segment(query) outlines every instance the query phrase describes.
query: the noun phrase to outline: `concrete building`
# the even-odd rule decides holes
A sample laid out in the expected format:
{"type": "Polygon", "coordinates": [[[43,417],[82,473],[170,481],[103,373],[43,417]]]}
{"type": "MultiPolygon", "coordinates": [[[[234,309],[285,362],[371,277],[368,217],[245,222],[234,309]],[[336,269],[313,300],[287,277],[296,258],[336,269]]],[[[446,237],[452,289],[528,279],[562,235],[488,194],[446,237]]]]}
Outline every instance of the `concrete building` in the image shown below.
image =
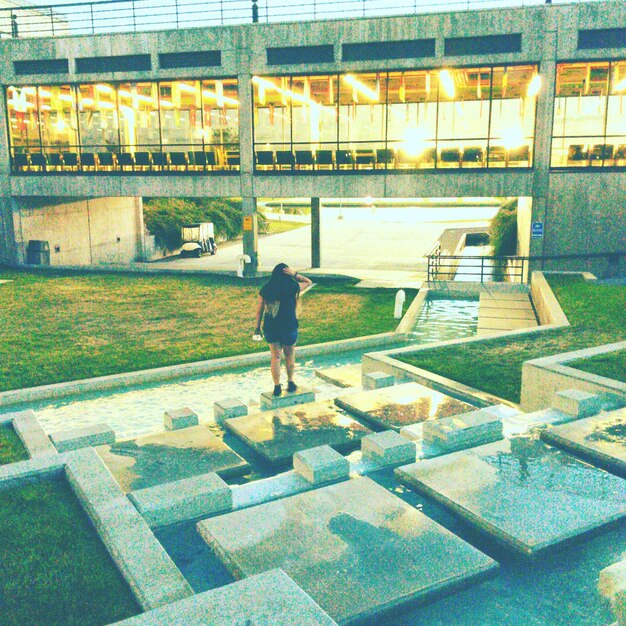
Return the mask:
{"type": "Polygon", "coordinates": [[[242,197],[244,210],[244,250],[251,258],[247,272],[256,270],[256,198],[311,197],[313,226],[312,266],[319,263],[319,198],[520,197],[518,253],[536,255],[615,253],[597,264],[616,262],[626,249],[626,4],[621,0],[447,13],[295,23],[269,23],[138,33],[0,40],[0,70],[5,93],[0,111],[0,263],[23,264],[29,240],[50,240],[52,264],[73,259],[59,256],[79,230],[100,243],[103,254],[81,252],[72,262],[110,260],[123,238],[137,241],[124,249],[128,260],[141,257],[142,222],[137,198],[145,196],[182,197],[242,197]],[[90,218],[95,197],[109,213],[98,222],[90,218]],[[53,196],[56,204],[48,208],[43,199],[53,196]],[[41,215],[33,219],[33,197],[41,215]]]}

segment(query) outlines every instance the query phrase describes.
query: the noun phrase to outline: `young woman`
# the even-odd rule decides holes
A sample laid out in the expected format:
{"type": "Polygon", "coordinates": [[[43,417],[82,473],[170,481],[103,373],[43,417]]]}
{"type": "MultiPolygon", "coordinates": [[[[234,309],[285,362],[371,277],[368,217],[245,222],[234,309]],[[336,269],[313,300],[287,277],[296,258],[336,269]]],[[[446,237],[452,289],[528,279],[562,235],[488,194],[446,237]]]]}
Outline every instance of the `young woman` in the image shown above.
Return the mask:
{"type": "Polygon", "coordinates": [[[312,284],[311,280],[288,267],[285,263],[279,263],[273,270],[269,281],[260,289],[256,317],[256,335],[261,334],[261,321],[263,317],[263,334],[270,347],[271,355],[271,372],[274,384],[274,396],[280,396],[282,392],[280,380],[281,353],[284,353],[288,380],[287,392],[295,392],[297,387],[293,380],[295,365],[295,346],[298,334],[298,322],[296,309],[300,292],[304,290],[312,284]]]}

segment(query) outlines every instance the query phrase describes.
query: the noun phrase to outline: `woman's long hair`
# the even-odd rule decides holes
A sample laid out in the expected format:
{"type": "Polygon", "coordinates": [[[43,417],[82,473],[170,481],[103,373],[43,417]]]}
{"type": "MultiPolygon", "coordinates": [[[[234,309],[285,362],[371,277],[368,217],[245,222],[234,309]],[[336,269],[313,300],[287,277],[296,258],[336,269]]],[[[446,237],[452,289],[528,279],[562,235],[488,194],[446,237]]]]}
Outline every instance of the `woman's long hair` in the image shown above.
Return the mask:
{"type": "Polygon", "coordinates": [[[261,294],[265,301],[265,313],[271,317],[275,317],[278,312],[281,301],[294,297],[298,298],[299,292],[299,286],[296,290],[294,283],[297,285],[297,281],[290,276],[284,273],[284,269],[289,266],[284,263],[279,263],[274,268],[271,276],[269,280],[261,289],[261,294]]]}

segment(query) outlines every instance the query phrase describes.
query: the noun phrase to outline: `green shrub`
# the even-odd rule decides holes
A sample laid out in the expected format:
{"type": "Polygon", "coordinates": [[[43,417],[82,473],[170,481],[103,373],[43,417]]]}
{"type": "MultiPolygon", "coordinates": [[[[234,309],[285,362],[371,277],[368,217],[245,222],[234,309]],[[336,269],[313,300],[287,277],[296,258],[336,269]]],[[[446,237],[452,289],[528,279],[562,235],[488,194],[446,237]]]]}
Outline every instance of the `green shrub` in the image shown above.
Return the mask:
{"type": "Polygon", "coordinates": [[[212,222],[215,227],[215,235],[217,240],[225,240],[240,237],[242,230],[242,209],[240,200],[208,199],[172,198],[151,198],[144,201],[144,220],[146,227],[155,237],[157,244],[170,251],[174,250],[182,245],[181,234],[181,226],[186,223],[203,222],[212,222]]]}
{"type": "Polygon", "coordinates": [[[491,222],[489,233],[490,243],[493,249],[492,256],[508,256],[515,255],[517,251],[517,198],[504,203],[494,217],[491,222]]]}

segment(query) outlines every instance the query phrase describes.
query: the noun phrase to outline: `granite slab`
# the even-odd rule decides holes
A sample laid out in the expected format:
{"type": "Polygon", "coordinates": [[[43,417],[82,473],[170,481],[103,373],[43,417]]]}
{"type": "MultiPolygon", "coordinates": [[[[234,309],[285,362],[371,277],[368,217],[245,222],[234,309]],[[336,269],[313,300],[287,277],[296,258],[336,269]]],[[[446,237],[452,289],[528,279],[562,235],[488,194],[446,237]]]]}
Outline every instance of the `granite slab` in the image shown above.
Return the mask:
{"type": "Polygon", "coordinates": [[[386,611],[410,601],[421,600],[493,573],[498,566],[493,560],[368,478],[359,478],[199,522],[198,529],[203,538],[211,545],[236,577],[248,577],[273,568],[281,568],[338,623],[347,624],[363,619],[371,619],[386,611]]]}
{"type": "Polygon", "coordinates": [[[336,398],[335,403],[346,411],[386,429],[391,428],[398,431],[405,426],[423,421],[441,418],[473,411],[475,407],[467,403],[414,382],[381,389],[370,390],[336,398]]]}
{"type": "Polygon", "coordinates": [[[541,437],[544,441],[565,449],[588,461],[622,477],[626,479],[626,408],[599,414],[594,416],[546,429],[541,433],[541,437]]]}
{"type": "Polygon", "coordinates": [[[360,364],[352,364],[348,365],[321,369],[315,371],[316,376],[339,387],[345,388],[361,386],[362,368],[360,364]]]}
{"type": "Polygon", "coordinates": [[[408,465],[397,469],[395,474],[402,482],[435,499],[500,542],[525,555],[531,555],[626,516],[626,481],[585,463],[541,441],[537,435],[521,435],[508,439],[408,465]]]}
{"type": "Polygon", "coordinates": [[[248,463],[208,430],[206,424],[193,427],[145,436],[95,448],[98,453],[125,493],[207,473],[215,472],[223,478],[245,474],[251,469],[248,463]]]}
{"type": "Polygon", "coordinates": [[[260,412],[246,416],[228,419],[224,423],[226,427],[270,463],[277,465],[290,463],[295,452],[324,445],[329,445],[338,450],[348,450],[358,447],[361,438],[371,432],[368,428],[337,410],[331,401],[325,401],[260,412]]]}

